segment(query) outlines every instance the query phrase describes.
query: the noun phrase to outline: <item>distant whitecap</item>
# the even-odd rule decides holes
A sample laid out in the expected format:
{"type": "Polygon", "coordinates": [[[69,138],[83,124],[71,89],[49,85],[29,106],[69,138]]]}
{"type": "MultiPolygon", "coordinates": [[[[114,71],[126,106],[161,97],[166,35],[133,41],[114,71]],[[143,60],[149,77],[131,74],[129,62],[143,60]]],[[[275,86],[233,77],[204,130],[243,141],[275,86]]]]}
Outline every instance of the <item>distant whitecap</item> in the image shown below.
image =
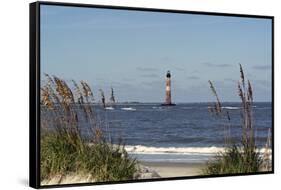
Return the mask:
{"type": "Polygon", "coordinates": [[[106,110],[114,110],[114,108],[112,107],[105,107],[106,110]]]}
{"type": "Polygon", "coordinates": [[[123,109],[121,110],[132,111],[136,111],[136,109],[131,107],[125,107],[120,109],[123,109]]]}

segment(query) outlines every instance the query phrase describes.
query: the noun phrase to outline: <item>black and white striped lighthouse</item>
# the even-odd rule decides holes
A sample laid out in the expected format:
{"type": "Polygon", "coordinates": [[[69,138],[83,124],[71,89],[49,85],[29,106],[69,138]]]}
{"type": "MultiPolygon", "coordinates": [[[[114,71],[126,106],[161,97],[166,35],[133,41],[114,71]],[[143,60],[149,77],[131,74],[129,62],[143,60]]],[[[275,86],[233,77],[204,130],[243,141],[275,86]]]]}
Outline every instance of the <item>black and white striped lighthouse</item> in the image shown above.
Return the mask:
{"type": "Polygon", "coordinates": [[[167,71],[166,78],[166,82],[165,97],[165,103],[161,105],[166,106],[172,106],[176,105],[172,103],[171,92],[171,75],[170,71],[167,71]]]}

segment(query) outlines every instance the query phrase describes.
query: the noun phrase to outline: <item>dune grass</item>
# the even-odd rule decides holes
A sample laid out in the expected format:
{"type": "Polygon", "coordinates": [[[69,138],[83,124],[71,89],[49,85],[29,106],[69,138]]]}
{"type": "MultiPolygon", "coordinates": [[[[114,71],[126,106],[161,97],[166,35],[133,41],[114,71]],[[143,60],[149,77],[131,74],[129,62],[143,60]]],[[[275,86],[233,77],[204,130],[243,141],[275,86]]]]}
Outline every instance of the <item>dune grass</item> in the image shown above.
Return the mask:
{"type": "Polygon", "coordinates": [[[207,175],[231,174],[244,173],[255,173],[261,171],[262,161],[262,159],[258,151],[245,153],[245,151],[244,153],[245,147],[237,147],[239,146],[233,144],[232,146],[227,147],[225,151],[223,152],[219,152],[216,156],[216,157],[211,160],[207,163],[207,167],[203,169],[203,173],[207,175]]]}
{"type": "Polygon", "coordinates": [[[62,178],[67,175],[75,173],[78,175],[91,176],[92,181],[107,181],[124,180],[133,179],[133,175],[136,171],[135,165],[135,161],[130,159],[123,147],[121,146],[114,147],[114,146],[107,143],[101,143],[90,145],[83,144],[84,147],[82,152],[79,151],[76,146],[69,142],[64,136],[53,133],[47,133],[42,136],[41,143],[41,180],[50,179],[55,176],[60,175],[62,178]]]}
{"type": "Polygon", "coordinates": [[[79,84],[72,80],[73,89],[63,80],[55,76],[52,77],[46,74],[46,81],[41,90],[41,143],[40,147],[41,155],[41,181],[51,179],[55,176],[63,177],[72,174],[90,176],[91,181],[109,181],[133,179],[133,176],[136,171],[136,160],[130,158],[121,142],[114,145],[108,142],[105,131],[103,124],[98,118],[94,111],[93,106],[94,99],[92,91],[88,84],[82,80],[79,84]],[[86,123],[87,127],[83,129],[80,123],[86,123]],[[84,133],[87,128],[87,134],[84,133]]]}
{"type": "MultiPolygon", "coordinates": [[[[227,118],[228,123],[224,124],[225,138],[225,151],[218,153],[216,157],[211,160],[207,162],[207,166],[203,169],[203,173],[207,175],[227,174],[246,173],[255,173],[261,171],[263,171],[265,167],[267,171],[271,171],[269,158],[269,154],[263,156],[259,151],[256,146],[256,141],[254,133],[255,129],[253,123],[253,92],[251,84],[249,79],[246,84],[244,73],[242,66],[240,64],[240,80],[238,83],[238,94],[240,98],[241,102],[241,123],[242,133],[240,142],[238,143],[233,142],[231,138],[230,125],[230,114],[222,109],[220,100],[213,84],[210,80],[209,82],[210,86],[212,92],[216,99],[216,103],[208,110],[220,119],[227,118]]],[[[266,143],[266,153],[270,147],[269,148],[269,143],[266,143]]],[[[270,136],[267,138],[270,139],[270,136]]]]}

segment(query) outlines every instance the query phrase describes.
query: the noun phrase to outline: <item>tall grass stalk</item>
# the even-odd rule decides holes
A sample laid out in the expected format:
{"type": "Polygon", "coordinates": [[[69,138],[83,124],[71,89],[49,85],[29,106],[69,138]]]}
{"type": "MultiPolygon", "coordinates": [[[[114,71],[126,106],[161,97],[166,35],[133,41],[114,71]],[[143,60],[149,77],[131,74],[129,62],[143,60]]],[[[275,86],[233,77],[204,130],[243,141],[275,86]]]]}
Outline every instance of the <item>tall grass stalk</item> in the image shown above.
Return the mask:
{"type": "Polygon", "coordinates": [[[41,89],[41,166],[41,180],[47,180],[59,175],[62,179],[66,175],[73,173],[79,175],[83,174],[90,175],[93,181],[102,181],[123,180],[132,179],[136,169],[136,161],[130,158],[124,148],[121,142],[114,146],[105,138],[106,134],[103,123],[99,121],[94,109],[94,98],[93,93],[89,85],[84,80],[79,83],[72,81],[73,89],[63,80],[55,76],[50,76],[46,73],[46,82],[41,89]]]}
{"type": "Polygon", "coordinates": [[[227,117],[229,129],[228,137],[225,134],[226,143],[226,148],[224,152],[219,152],[215,158],[207,162],[207,167],[202,171],[206,174],[211,174],[209,175],[218,174],[245,173],[249,173],[261,171],[264,160],[256,146],[255,131],[253,121],[253,91],[252,86],[249,80],[246,83],[244,72],[242,67],[240,63],[240,79],[238,82],[238,94],[240,98],[241,102],[241,127],[242,133],[240,142],[236,143],[231,141],[230,122],[230,117],[229,113],[222,110],[221,108],[221,104],[214,86],[210,80],[209,82],[211,91],[215,95],[216,99],[216,103],[209,109],[210,112],[223,117],[227,117]]]}
{"type": "Polygon", "coordinates": [[[272,166],[271,163],[271,149],[270,151],[271,143],[271,131],[269,127],[268,132],[267,141],[265,145],[264,157],[262,158],[264,158],[264,162],[263,169],[266,171],[270,171],[272,166]]]}
{"type": "Polygon", "coordinates": [[[226,124],[223,126],[224,130],[224,142],[225,146],[229,146],[229,145],[231,142],[230,130],[231,128],[230,119],[231,121],[230,116],[228,111],[223,111],[222,106],[222,104],[219,97],[217,92],[212,82],[210,80],[208,81],[210,86],[211,91],[215,97],[216,98],[216,102],[212,105],[208,107],[208,111],[213,115],[219,118],[220,119],[227,118],[227,124],[226,124]]]}

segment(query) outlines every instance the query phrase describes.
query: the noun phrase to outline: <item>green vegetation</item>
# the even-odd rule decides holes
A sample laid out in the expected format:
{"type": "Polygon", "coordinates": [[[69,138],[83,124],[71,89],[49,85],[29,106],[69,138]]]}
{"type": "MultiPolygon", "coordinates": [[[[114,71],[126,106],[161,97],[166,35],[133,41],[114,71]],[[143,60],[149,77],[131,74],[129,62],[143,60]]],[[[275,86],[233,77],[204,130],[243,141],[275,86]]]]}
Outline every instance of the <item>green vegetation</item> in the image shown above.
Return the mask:
{"type": "Polygon", "coordinates": [[[270,171],[271,170],[269,158],[270,157],[269,150],[270,136],[268,136],[268,141],[266,144],[266,154],[262,155],[259,151],[256,146],[254,133],[255,131],[253,123],[253,113],[252,109],[253,105],[253,93],[251,84],[249,79],[246,86],[246,84],[243,70],[240,64],[240,80],[238,83],[238,93],[241,100],[241,122],[242,134],[241,138],[240,143],[236,144],[232,142],[230,128],[230,116],[228,112],[223,110],[221,106],[221,103],[214,86],[212,82],[209,81],[211,90],[216,98],[216,102],[213,106],[209,108],[209,111],[217,117],[221,119],[227,118],[225,119],[229,122],[224,126],[225,136],[225,151],[219,152],[215,158],[207,162],[207,167],[203,169],[203,173],[207,175],[222,174],[247,173],[251,173],[258,172],[264,170],[270,171]]]}
{"type": "Polygon", "coordinates": [[[135,161],[130,159],[125,151],[122,146],[115,146],[105,143],[94,144],[90,146],[83,143],[83,150],[81,153],[76,146],[68,142],[67,137],[53,133],[48,133],[43,135],[41,141],[41,180],[53,178],[52,177],[60,174],[62,178],[66,174],[76,173],[80,175],[90,175],[93,181],[108,181],[121,180],[132,179],[135,172],[135,161]]]}
{"type": "Polygon", "coordinates": [[[74,91],[68,86],[64,80],[46,75],[47,80],[41,91],[41,177],[41,181],[46,180],[50,180],[56,176],[60,176],[61,179],[70,174],[75,174],[88,177],[92,181],[109,181],[133,179],[133,176],[136,171],[136,161],[130,158],[121,143],[113,144],[107,142],[106,133],[103,127],[104,125],[98,118],[95,113],[93,107],[93,94],[90,87],[86,82],[82,81],[78,84],[72,80],[74,91]],[[84,134],[86,129],[82,130],[81,122],[87,123],[88,132],[84,134]]]}
{"type": "Polygon", "coordinates": [[[204,174],[212,175],[223,174],[249,173],[256,172],[260,171],[260,169],[262,165],[262,160],[259,152],[252,152],[244,153],[244,151],[245,147],[240,148],[235,145],[226,148],[225,152],[220,152],[215,158],[207,163],[207,167],[203,170],[204,174]]]}

